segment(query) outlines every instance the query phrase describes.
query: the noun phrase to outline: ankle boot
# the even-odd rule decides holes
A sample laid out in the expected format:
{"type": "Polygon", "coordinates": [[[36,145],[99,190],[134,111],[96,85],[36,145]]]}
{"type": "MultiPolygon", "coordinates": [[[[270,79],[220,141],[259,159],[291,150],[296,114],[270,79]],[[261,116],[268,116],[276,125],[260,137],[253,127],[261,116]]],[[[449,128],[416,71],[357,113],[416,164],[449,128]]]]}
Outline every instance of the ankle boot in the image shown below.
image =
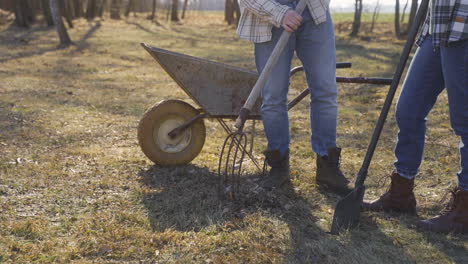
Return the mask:
{"type": "Polygon", "coordinates": [[[394,211],[404,213],[416,214],[416,202],[415,197],[413,192],[414,186],[414,179],[410,180],[402,177],[397,173],[393,172],[391,176],[391,184],[389,188],[386,193],[382,195],[379,199],[371,202],[363,202],[362,207],[367,210],[376,211],[394,211]]]}
{"type": "Polygon", "coordinates": [[[317,184],[325,187],[331,191],[342,195],[346,195],[353,190],[348,186],[349,182],[342,173],[340,169],[341,149],[336,147],[328,149],[328,155],[322,157],[317,154],[316,165],[316,182],[317,184]]]}
{"type": "Polygon", "coordinates": [[[261,183],[262,187],[269,190],[275,188],[279,188],[290,180],[289,171],[289,149],[283,158],[279,150],[273,150],[269,151],[264,152],[266,162],[271,168],[265,180],[261,183]]]}
{"type": "Polygon", "coordinates": [[[450,201],[437,217],[431,219],[419,221],[417,224],[417,227],[423,230],[428,231],[444,233],[451,233],[449,232],[468,234],[468,191],[463,190],[459,188],[450,191],[452,195],[450,201]]]}

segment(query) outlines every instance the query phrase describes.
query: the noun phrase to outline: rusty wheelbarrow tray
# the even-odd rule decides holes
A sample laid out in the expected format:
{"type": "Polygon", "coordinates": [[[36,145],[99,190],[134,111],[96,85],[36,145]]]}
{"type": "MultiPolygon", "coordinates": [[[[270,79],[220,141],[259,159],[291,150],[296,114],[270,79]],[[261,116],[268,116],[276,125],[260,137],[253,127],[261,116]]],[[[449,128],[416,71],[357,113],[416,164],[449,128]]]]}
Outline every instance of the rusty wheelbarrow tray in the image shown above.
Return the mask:
{"type": "MultiPolygon", "coordinates": [[[[166,100],[156,104],[147,110],[140,122],[138,129],[138,140],[144,154],[156,164],[164,166],[186,164],[195,158],[201,150],[204,144],[206,134],[203,119],[208,118],[216,118],[227,133],[231,133],[231,128],[225,123],[224,119],[236,119],[258,77],[257,72],[234,66],[182,54],[150,46],[142,43],[143,48],[148,52],[199,107],[195,108],[187,103],[179,100],[166,100]]],[[[393,79],[381,78],[362,78],[337,77],[337,82],[348,83],[362,83],[388,85],[393,79]]],[[[295,98],[289,102],[288,109],[292,108],[310,93],[308,87],[295,98]]],[[[249,116],[250,120],[260,120],[260,100],[258,100],[249,116]]],[[[337,68],[351,68],[351,63],[337,63],[337,68]]],[[[303,70],[302,65],[291,70],[291,76],[303,70]]],[[[260,167],[249,151],[248,155],[260,170],[260,167]]]]}

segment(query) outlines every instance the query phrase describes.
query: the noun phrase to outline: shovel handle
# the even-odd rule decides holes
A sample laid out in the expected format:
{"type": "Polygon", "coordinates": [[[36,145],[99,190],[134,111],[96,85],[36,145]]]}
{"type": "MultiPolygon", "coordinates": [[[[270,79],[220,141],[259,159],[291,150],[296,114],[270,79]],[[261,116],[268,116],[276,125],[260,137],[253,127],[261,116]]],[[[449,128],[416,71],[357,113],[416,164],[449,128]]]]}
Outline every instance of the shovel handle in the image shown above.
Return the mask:
{"type": "MultiPolygon", "coordinates": [[[[260,95],[261,91],[270,75],[280,56],[289,40],[291,33],[284,30],[279,39],[266,64],[250,94],[240,112],[250,112],[260,95]]],[[[300,14],[304,11],[307,4],[306,0],[300,0],[296,7],[295,11],[300,14]]],[[[241,118],[240,114],[235,123],[235,127],[241,130],[245,122],[246,118],[241,118]]]]}
{"type": "Polygon", "coordinates": [[[360,188],[362,187],[367,176],[368,169],[376,147],[390,109],[397,89],[406,66],[411,51],[419,30],[423,23],[428,10],[429,0],[423,0],[421,4],[414,22],[411,26],[407,41],[404,48],[397,67],[383,107],[379,118],[376,125],[361,168],[356,179],[355,188],[360,188]]]}

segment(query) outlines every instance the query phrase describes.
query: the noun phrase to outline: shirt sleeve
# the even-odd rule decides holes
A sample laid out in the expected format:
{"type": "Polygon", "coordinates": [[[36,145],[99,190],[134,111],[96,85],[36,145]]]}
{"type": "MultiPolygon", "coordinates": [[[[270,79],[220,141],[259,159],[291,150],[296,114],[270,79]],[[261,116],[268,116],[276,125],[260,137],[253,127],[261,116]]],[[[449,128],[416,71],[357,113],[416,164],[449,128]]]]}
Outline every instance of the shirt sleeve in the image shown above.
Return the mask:
{"type": "Polygon", "coordinates": [[[283,18],[286,12],[291,8],[285,5],[282,5],[273,0],[240,0],[240,4],[242,7],[258,16],[262,19],[267,21],[277,27],[280,27],[283,18]]]}

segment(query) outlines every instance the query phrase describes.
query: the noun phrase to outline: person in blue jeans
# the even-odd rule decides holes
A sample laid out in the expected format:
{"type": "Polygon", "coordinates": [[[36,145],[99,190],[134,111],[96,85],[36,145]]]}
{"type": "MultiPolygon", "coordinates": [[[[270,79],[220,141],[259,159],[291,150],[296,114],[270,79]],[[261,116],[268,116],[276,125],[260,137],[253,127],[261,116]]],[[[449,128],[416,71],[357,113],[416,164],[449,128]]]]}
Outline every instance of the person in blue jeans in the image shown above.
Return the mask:
{"type": "Polygon", "coordinates": [[[452,192],[452,198],[439,216],[431,219],[419,221],[417,226],[424,230],[447,233],[452,232],[468,233],[468,0],[441,1],[433,0],[429,9],[429,14],[418,42],[419,47],[410,66],[409,71],[398,101],[396,111],[396,120],[399,128],[398,139],[395,150],[396,161],[395,170],[391,176],[391,185],[387,192],[375,201],[362,203],[364,209],[375,211],[393,211],[416,214],[416,200],[414,194],[414,180],[422,161],[426,128],[426,118],[436,102],[438,95],[445,89],[447,90],[451,125],[454,131],[460,138],[461,169],[458,173],[458,185],[452,192]]]}
{"type": "Polygon", "coordinates": [[[255,60],[258,72],[261,73],[283,30],[293,32],[272,73],[262,90],[262,100],[261,111],[264,128],[268,143],[268,149],[264,153],[267,162],[271,167],[270,173],[262,185],[267,188],[279,187],[289,181],[289,148],[290,140],[287,101],[291,63],[295,52],[303,64],[311,96],[310,108],[311,140],[312,149],[317,155],[317,160],[316,182],[337,193],[344,194],[349,193],[348,181],[339,168],[341,151],[336,145],[337,109],[336,64],[336,55],[333,23],[329,13],[329,0],[307,0],[307,6],[303,14],[297,14],[294,10],[298,2],[297,0],[240,0],[240,6],[242,11],[237,34],[242,38],[254,42],[255,60]]]}

